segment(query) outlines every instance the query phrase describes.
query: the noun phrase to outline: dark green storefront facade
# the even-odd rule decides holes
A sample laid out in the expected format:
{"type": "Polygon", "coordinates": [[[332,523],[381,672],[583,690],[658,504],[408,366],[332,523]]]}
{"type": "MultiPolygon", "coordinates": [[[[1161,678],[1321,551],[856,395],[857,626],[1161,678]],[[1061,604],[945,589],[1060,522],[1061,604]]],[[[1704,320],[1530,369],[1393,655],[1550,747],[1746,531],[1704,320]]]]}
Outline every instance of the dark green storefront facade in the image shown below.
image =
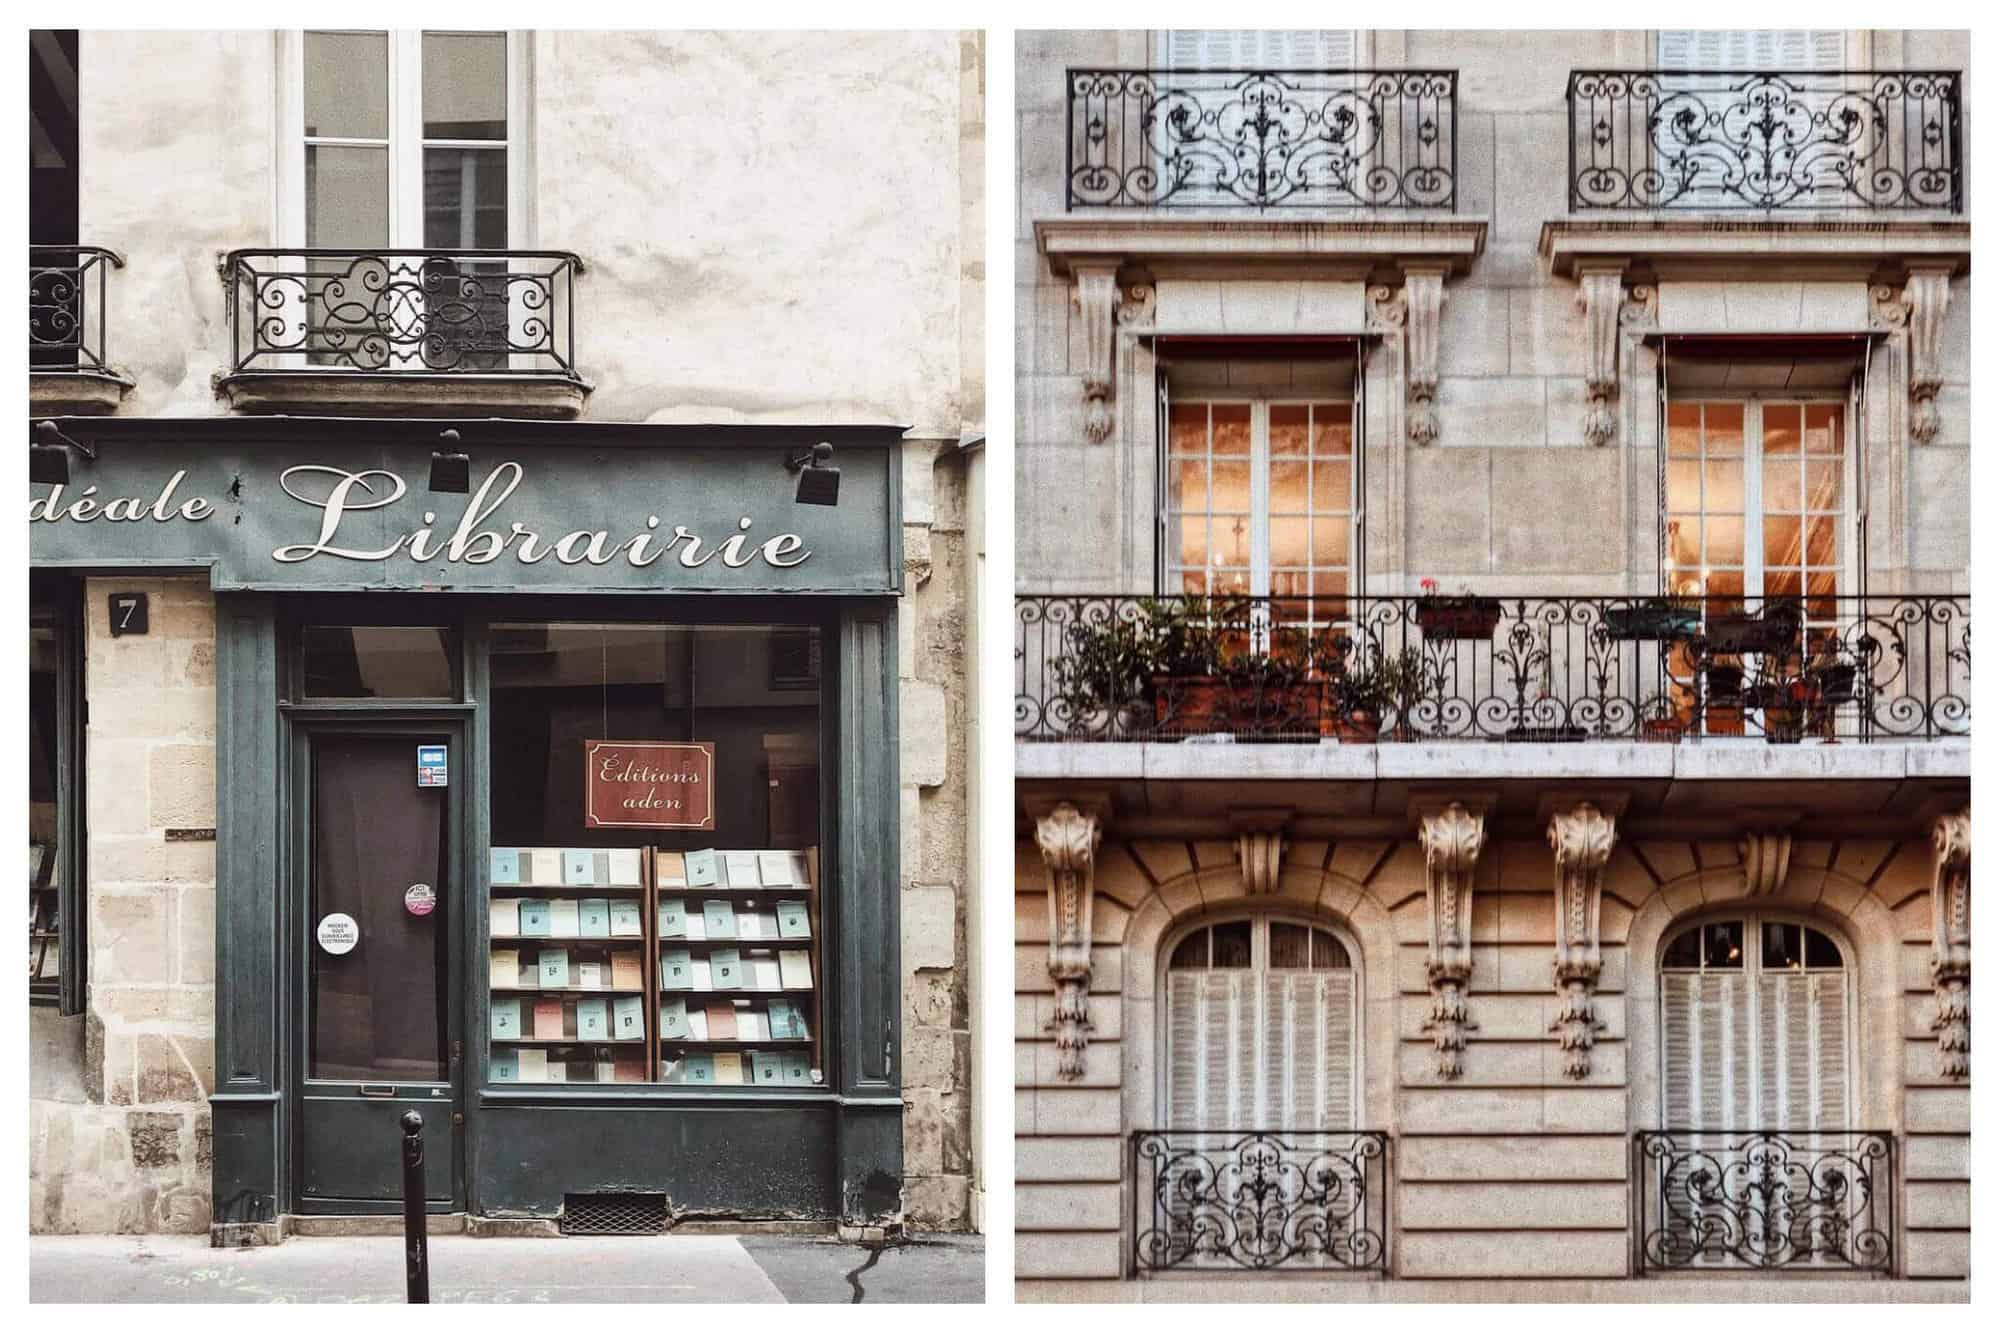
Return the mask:
{"type": "MultiPolygon", "coordinates": [[[[899,429],[276,419],[58,419],[59,434],[76,442],[67,486],[31,486],[31,565],[80,578],[206,574],[216,607],[217,772],[212,1234],[220,1244],[275,1239],[290,1216],[394,1212],[394,1117],[413,1106],[426,1113],[432,1211],[551,1220],[599,1195],[660,1196],[672,1215],[858,1222],[896,1212],[901,1186],[897,621],[901,575],[899,429]],[[694,1086],[672,1080],[666,1051],[651,1050],[632,1081],[496,1082],[487,1075],[494,1015],[486,876],[493,849],[528,839],[495,823],[495,808],[528,809],[532,833],[572,827],[567,732],[526,780],[506,672],[545,670],[585,633],[607,645],[596,681],[546,692],[604,720],[652,693],[674,726],[723,734],[712,783],[757,816],[758,845],[810,844],[815,870],[813,1082],[788,1086],[694,1086]],[[330,757],[360,747],[402,756],[411,743],[444,745],[451,762],[447,785],[378,803],[371,822],[421,799],[435,809],[437,908],[394,929],[436,928],[428,983],[410,990],[440,1053],[435,1070],[375,1084],[364,1069],[322,1080],[314,1052],[333,1022],[315,987],[334,968],[317,903],[330,757]],[[323,688],[312,646],[330,625],[354,643],[422,626],[448,684],[417,697],[323,688]],[[761,695],[805,699],[780,727],[753,706],[699,704],[692,684],[696,661],[777,641],[810,645],[761,695]],[[825,441],[841,474],[837,506],[798,504],[787,462],[825,441]],[[688,664],[620,676],[614,653],[635,643],[688,664]],[[465,493],[427,489],[436,453],[467,456],[465,493]],[[535,793],[561,793],[561,811],[541,816],[535,793]],[[802,809],[780,813],[777,792],[788,782],[802,809]]],[[[714,832],[576,834],[589,847],[693,848],[729,825],[714,832]]],[[[377,991],[368,1022],[384,1023],[395,992],[377,991]]],[[[704,667],[716,697],[746,687],[704,667]]]]}

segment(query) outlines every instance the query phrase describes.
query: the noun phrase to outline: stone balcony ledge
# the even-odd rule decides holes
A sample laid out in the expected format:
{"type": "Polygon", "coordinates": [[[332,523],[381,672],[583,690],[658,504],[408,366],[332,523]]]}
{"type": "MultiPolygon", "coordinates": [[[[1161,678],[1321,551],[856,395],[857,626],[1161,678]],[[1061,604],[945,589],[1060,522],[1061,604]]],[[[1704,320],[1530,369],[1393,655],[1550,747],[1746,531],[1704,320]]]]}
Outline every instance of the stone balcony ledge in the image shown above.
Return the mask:
{"type": "Polygon", "coordinates": [[[1971,258],[1970,222],[1961,216],[1940,214],[1890,217],[1860,213],[1832,217],[1777,218],[1652,212],[1634,216],[1572,215],[1543,222],[1538,248],[1556,276],[1576,277],[1579,264],[1644,266],[1661,280],[1745,275],[1744,262],[1755,261],[1757,279],[1865,280],[1905,276],[1912,267],[1947,270],[1955,276],[1968,270],[1971,258]]]}
{"type": "Polygon", "coordinates": [[[1485,248],[1489,221],[1455,214],[1396,210],[1320,211],[1305,215],[1244,214],[1242,210],[1216,209],[1167,213],[1125,209],[1078,209],[1066,214],[1034,220],[1035,243],[1057,274],[1067,274],[1076,260],[1113,260],[1153,267],[1220,260],[1274,263],[1310,263],[1319,277],[1361,279],[1376,271],[1399,270],[1414,265],[1443,268],[1453,274],[1464,274],[1485,248]]]}

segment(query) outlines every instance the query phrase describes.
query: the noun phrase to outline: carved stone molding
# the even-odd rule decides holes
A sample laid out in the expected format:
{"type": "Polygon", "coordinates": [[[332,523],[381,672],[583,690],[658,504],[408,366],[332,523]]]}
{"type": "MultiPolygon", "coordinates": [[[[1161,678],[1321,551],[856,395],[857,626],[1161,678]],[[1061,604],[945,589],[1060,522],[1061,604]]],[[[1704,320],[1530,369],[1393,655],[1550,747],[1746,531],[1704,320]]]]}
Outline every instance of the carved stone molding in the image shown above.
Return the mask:
{"type": "Polygon", "coordinates": [[[1116,310],[1116,320],[1121,329],[1134,333],[1152,330],[1156,308],[1156,288],[1149,282],[1136,282],[1123,289],[1116,310]]]}
{"type": "Polygon", "coordinates": [[[1625,299],[1623,264],[1578,264],[1579,287],[1577,301],[1585,320],[1587,359],[1585,371],[1586,407],[1583,435],[1591,445],[1608,445],[1617,435],[1613,406],[1618,394],[1618,357],[1621,323],[1625,299]]]}
{"type": "Polygon", "coordinates": [[[1472,970],[1471,931],[1474,872],[1485,841],[1484,817],[1455,801],[1421,817],[1418,837],[1425,854],[1429,939],[1427,975],[1433,1003],[1422,1029],[1433,1034],[1439,1076],[1454,1079],[1462,1075],[1466,1032],[1477,1028],[1470,1020],[1465,998],[1472,970]]]}
{"type": "Polygon", "coordinates": [[[1940,1073],[1947,1078],[1969,1078],[1970,1060],[1970,929],[1969,916],[1971,819],[1969,810],[1938,818],[1933,825],[1934,869],[1932,896],[1934,926],[1934,949],[1931,966],[1937,1012],[1930,1025],[1937,1038],[1940,1073]]]}
{"type": "Polygon", "coordinates": [[[1942,328],[1950,297],[1949,270],[1918,269],[1911,272],[1903,290],[1903,302],[1908,311],[1908,351],[1910,408],[1909,429],[1911,437],[1919,443],[1930,443],[1939,432],[1940,420],[1936,399],[1943,382],[1942,328]]]}
{"type": "Polygon", "coordinates": [[[1409,440],[1420,446],[1432,444],[1440,432],[1435,403],[1438,380],[1439,328],[1446,268],[1415,267],[1405,270],[1403,292],[1405,367],[1408,400],[1407,413],[1409,440]]]}
{"type": "Polygon", "coordinates": [[[1744,833],[1738,842],[1743,868],[1745,897],[1759,898],[1771,896],[1783,885],[1788,874],[1794,839],[1790,832],[1781,830],[1763,830],[1744,833]]]}
{"type": "Polygon", "coordinates": [[[1102,837],[1101,819],[1063,801],[1037,819],[1036,842],[1049,873],[1049,942],[1048,971],[1056,987],[1055,1013],[1047,1028],[1055,1032],[1058,1051],[1057,1077],[1074,1080],[1082,1076],[1084,1051],[1090,1026],[1087,1001],[1090,978],[1095,855],[1102,837]]]}
{"type": "Polygon", "coordinates": [[[1562,1005],[1550,1029],[1558,1035],[1566,1078],[1581,1079],[1588,1075],[1595,1036],[1605,1025],[1594,1015],[1593,996],[1602,967],[1600,929],[1603,874],[1616,839],[1614,819],[1591,802],[1582,802],[1565,812],[1556,812],[1550,819],[1547,836],[1554,851],[1554,889],[1558,940],[1553,965],[1554,984],[1562,1005]]]}
{"type": "Polygon", "coordinates": [[[1082,387],[1085,413],[1085,436],[1093,443],[1101,443],[1110,436],[1114,422],[1112,405],[1116,354],[1113,324],[1118,302],[1117,261],[1076,261],[1073,266],[1072,303],[1079,315],[1083,337],[1082,387]]]}

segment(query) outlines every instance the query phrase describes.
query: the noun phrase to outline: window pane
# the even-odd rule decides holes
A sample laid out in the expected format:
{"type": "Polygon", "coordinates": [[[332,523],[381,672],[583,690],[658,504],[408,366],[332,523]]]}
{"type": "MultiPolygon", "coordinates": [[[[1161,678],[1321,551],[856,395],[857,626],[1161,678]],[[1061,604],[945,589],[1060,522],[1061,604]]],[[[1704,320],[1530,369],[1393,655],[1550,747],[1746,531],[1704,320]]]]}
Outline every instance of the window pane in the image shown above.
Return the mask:
{"type": "Polygon", "coordinates": [[[1764,559],[1767,567],[1794,566],[1800,564],[1801,548],[1802,520],[1794,515],[1770,514],[1764,519],[1764,559]]]}
{"type": "Polygon", "coordinates": [[[388,152],[386,148],[308,145],[305,150],[305,190],[306,242],[308,246],[341,249],[375,249],[388,243],[388,152]]]}
{"type": "MultiPolygon", "coordinates": [[[[427,247],[505,249],[508,241],[507,196],[507,157],[504,149],[432,148],[424,150],[424,242],[427,247]]],[[[496,284],[493,289],[505,311],[504,285],[496,284]]]]}
{"type": "Polygon", "coordinates": [[[1181,540],[1180,549],[1180,564],[1194,566],[1205,565],[1208,559],[1207,540],[1207,520],[1202,514],[1186,515],[1180,521],[1181,540]]]}
{"type": "Polygon", "coordinates": [[[1789,970],[1799,967],[1803,961],[1802,927],[1794,923],[1764,922],[1761,928],[1762,945],[1761,967],[1773,970],[1789,970]]]}
{"type": "Polygon", "coordinates": [[[1351,967],[1351,960],[1345,947],[1330,933],[1315,930],[1313,934],[1313,962],[1316,969],[1345,969],[1351,967]]]}
{"type": "Polygon", "coordinates": [[[1806,928],[1804,932],[1805,965],[1809,968],[1838,968],[1844,965],[1838,947],[1830,937],[1818,931],[1806,928]]]}
{"type": "Polygon", "coordinates": [[[1305,926],[1282,922],[1273,922],[1270,926],[1270,954],[1269,967],[1273,969],[1307,969],[1310,965],[1311,930],[1305,926]]]}
{"type": "Polygon", "coordinates": [[[1673,457],[1694,457],[1699,455],[1701,447],[1701,407],[1699,403],[1669,402],[1667,418],[1669,455],[1673,457]]]}
{"type": "Polygon", "coordinates": [[[1207,468],[1206,461],[1198,458],[1178,461],[1170,467],[1170,507],[1179,510],[1204,510],[1208,505],[1207,468]]]}
{"type": "Polygon", "coordinates": [[[1212,928],[1212,966],[1216,968],[1247,968],[1251,966],[1251,942],[1252,922],[1238,921],[1218,925],[1212,928]]]}
{"type": "Polygon", "coordinates": [[[1218,512],[1233,512],[1248,513],[1250,506],[1251,485],[1250,480],[1250,464],[1246,461],[1233,461],[1218,459],[1214,464],[1212,478],[1212,508],[1218,512]]]}
{"type": "Polygon", "coordinates": [[[311,137],[386,139],[388,134],[388,35],[381,32],[307,32],[304,37],[304,135],[311,137]]]}
{"type": "Polygon", "coordinates": [[[1322,567],[1346,567],[1349,563],[1350,519],[1321,517],[1313,519],[1313,562],[1322,567]]]}
{"type": "Polygon", "coordinates": [[[1764,464],[1763,479],[1764,492],[1763,501],[1765,513],[1797,513],[1801,506],[1801,481],[1800,464],[1796,455],[1767,458],[1764,464]]]}
{"type": "Polygon", "coordinates": [[[59,783],[56,728],[59,703],[57,630],[51,625],[31,625],[29,676],[29,749],[28,816],[30,896],[29,976],[31,993],[55,993],[60,974],[58,857],[60,852],[59,783]]]}
{"type": "Polygon", "coordinates": [[[1313,452],[1316,457],[1347,457],[1352,455],[1352,411],[1350,403],[1319,403],[1312,405],[1313,452]]]}
{"type": "Polygon", "coordinates": [[[1710,565],[1741,566],[1744,556],[1744,525],[1741,517],[1731,516],[1711,516],[1704,522],[1705,544],[1705,559],[1710,565]]]}
{"type": "Polygon", "coordinates": [[[1710,513],[1730,513],[1741,514],[1743,510],[1743,481],[1741,459],[1729,458],[1720,461],[1712,459],[1703,465],[1704,492],[1703,507],[1710,513]]]}
{"type": "Polygon", "coordinates": [[[1307,465],[1304,461],[1273,461],[1270,466],[1270,484],[1269,509],[1272,514],[1305,514],[1309,507],[1307,465]]]}
{"type": "Polygon", "coordinates": [[[457,698],[454,633],[441,627],[373,626],[306,626],[301,633],[303,696],[310,698],[457,698]]]}
{"type": "Polygon", "coordinates": [[[1278,567],[1303,567],[1309,563],[1310,555],[1308,548],[1308,519],[1299,518],[1274,518],[1269,521],[1271,565],[1278,567]]]}
{"type": "Polygon", "coordinates": [[[1739,921],[1713,922],[1702,928],[1703,944],[1703,965],[1709,969],[1740,969],[1743,965],[1743,923],[1739,921]]]}
{"type": "Polygon", "coordinates": [[[1351,463],[1344,461],[1318,461],[1313,466],[1312,489],[1312,504],[1315,512],[1324,513],[1347,512],[1351,507],[1351,463]]]}
{"type": "Polygon", "coordinates": [[[1743,403],[1710,403],[1705,405],[1703,415],[1704,447],[1710,456],[1721,454],[1741,454],[1743,447],[1745,409],[1743,403]]]}
{"type": "Polygon", "coordinates": [[[1808,459],[1805,465],[1805,492],[1806,508],[1815,511],[1834,511],[1841,507],[1842,486],[1841,465],[1837,459],[1808,459]]]}
{"type": "Polygon", "coordinates": [[[1807,454],[1839,454],[1842,449],[1841,430],[1842,412],[1837,404],[1808,404],[1805,409],[1805,446],[1807,454]]]}
{"type": "Polygon", "coordinates": [[[1207,448],[1207,408],[1205,404],[1174,403],[1170,406],[1169,423],[1169,441],[1171,451],[1177,454],[1204,454],[1207,448]]]}
{"type": "Polygon", "coordinates": [[[1668,506],[1670,510],[1687,513],[1699,512],[1701,505],[1701,479],[1700,462],[1691,460],[1673,460],[1667,465],[1668,506]]]}
{"type": "Polygon", "coordinates": [[[504,33],[426,33],[422,39],[424,136],[430,139],[506,139],[506,39],[504,33]]]}
{"type": "Polygon", "coordinates": [[[1269,410],[1269,437],[1270,451],[1273,457],[1303,457],[1307,454],[1309,409],[1303,404],[1289,405],[1272,405],[1269,410]]]}
{"type": "Polygon", "coordinates": [[[1701,963],[1701,932],[1697,929],[1691,929],[1683,932],[1670,943],[1663,957],[1662,966],[1669,968],[1699,968],[1701,963]]]}
{"type": "Polygon", "coordinates": [[[1177,945],[1169,961],[1169,969],[1203,969],[1208,965],[1208,930],[1200,929],[1191,933],[1177,945]]]}
{"type": "Polygon", "coordinates": [[[1837,564],[1839,522],[1834,516],[1828,515],[1810,518],[1806,524],[1807,539],[1806,543],[1807,563],[1816,566],[1832,566],[1837,564]]]}
{"type": "Polygon", "coordinates": [[[1251,410],[1247,404],[1216,404],[1213,409],[1213,448],[1216,453],[1246,456],[1251,452],[1251,410]]]}

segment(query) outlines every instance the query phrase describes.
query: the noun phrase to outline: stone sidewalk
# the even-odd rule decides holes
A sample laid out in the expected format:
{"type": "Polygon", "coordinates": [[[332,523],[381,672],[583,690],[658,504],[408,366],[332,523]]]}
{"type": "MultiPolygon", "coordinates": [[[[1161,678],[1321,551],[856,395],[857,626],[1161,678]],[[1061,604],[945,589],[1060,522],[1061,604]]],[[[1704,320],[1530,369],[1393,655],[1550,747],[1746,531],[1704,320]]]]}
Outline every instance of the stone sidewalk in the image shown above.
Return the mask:
{"type": "MultiPolygon", "coordinates": [[[[566,1303],[570,1302],[819,1303],[979,1302],[984,1296],[984,1241],[978,1236],[921,1236],[880,1249],[815,1237],[706,1235],[543,1239],[481,1238],[447,1235],[430,1240],[431,1297],[434,1303],[566,1303]]],[[[400,1303],[405,1297],[400,1237],[293,1237],[272,1248],[213,1250],[201,1236],[33,1237],[29,1240],[29,1296],[33,1302],[262,1303],[400,1303]]]]}

